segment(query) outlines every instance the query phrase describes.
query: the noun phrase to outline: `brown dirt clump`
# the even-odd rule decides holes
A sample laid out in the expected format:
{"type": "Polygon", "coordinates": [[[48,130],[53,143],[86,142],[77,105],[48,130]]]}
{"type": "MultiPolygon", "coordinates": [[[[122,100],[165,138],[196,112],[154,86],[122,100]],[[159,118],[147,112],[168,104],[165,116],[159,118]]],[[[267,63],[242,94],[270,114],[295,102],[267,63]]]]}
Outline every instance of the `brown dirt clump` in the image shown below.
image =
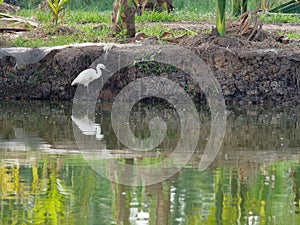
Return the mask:
{"type": "MultiPolygon", "coordinates": [[[[196,36],[191,40],[187,40],[186,45],[205,62],[212,70],[222,89],[226,102],[240,105],[251,104],[274,105],[289,105],[300,104],[300,49],[283,48],[283,44],[277,43],[281,48],[266,48],[254,47],[256,43],[245,45],[239,41],[232,38],[225,38],[215,37],[208,40],[209,36],[196,36]]],[[[90,67],[95,68],[97,61],[105,52],[101,46],[91,46],[89,47],[71,47],[53,50],[42,59],[37,62],[17,68],[15,57],[8,55],[0,57],[0,99],[49,99],[72,100],[76,89],[70,84],[80,72],[90,67]]],[[[102,100],[113,100],[114,96],[125,86],[136,77],[151,76],[161,76],[175,81],[198,101],[206,101],[200,87],[196,85],[188,74],[180,70],[172,69],[167,65],[158,65],[154,63],[150,65],[141,65],[123,69],[113,76],[108,82],[101,96],[102,100]]],[[[153,47],[160,48],[160,45],[138,45],[131,47],[113,47],[114,53],[118,55],[118,51],[138,51],[141,55],[153,47]]],[[[184,57],[176,45],[162,47],[173,53],[175,57],[184,57]]],[[[90,85],[98,85],[96,81],[90,85]]],[[[80,84],[77,88],[83,88],[80,84]]]]}
{"type": "Polygon", "coordinates": [[[229,35],[225,37],[221,37],[213,35],[205,34],[200,34],[189,37],[179,41],[178,45],[179,44],[184,46],[195,47],[203,45],[209,45],[207,46],[215,45],[228,48],[228,49],[235,48],[243,49],[256,48],[264,49],[265,48],[296,48],[287,44],[290,43],[281,36],[267,32],[263,32],[258,40],[254,41],[250,41],[246,38],[242,36],[234,35],[229,35]]]}
{"type": "Polygon", "coordinates": [[[1,3],[3,4],[0,4],[0,12],[3,13],[13,13],[13,14],[19,11],[20,9],[20,7],[13,5],[5,3],[1,3]]]}

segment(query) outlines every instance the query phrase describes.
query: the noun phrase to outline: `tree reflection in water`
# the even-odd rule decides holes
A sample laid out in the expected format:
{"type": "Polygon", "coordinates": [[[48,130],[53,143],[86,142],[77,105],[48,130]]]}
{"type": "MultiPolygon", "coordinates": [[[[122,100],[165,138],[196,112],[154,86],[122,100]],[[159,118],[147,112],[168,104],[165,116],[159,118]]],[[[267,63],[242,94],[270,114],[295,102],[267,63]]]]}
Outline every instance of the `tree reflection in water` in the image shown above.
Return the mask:
{"type": "MultiPolygon", "coordinates": [[[[197,171],[197,159],[201,158],[201,148],[187,167],[165,182],[149,186],[132,187],[110,182],[95,172],[78,152],[72,133],[72,123],[70,115],[70,106],[60,103],[34,103],[25,106],[20,103],[0,107],[0,119],[0,206],[1,224],[151,224],[300,224],[299,204],[300,194],[300,172],[299,151],[300,142],[299,131],[300,111],[287,111],[276,109],[272,111],[246,110],[242,112],[230,110],[227,130],[222,149],[218,157],[206,171],[197,171]]],[[[104,139],[107,149],[118,150],[119,160],[128,164],[141,163],[154,163],[164,157],[163,147],[168,148],[166,155],[169,155],[169,148],[174,147],[179,136],[173,123],[162,146],[153,154],[138,157],[119,154],[124,148],[111,134],[112,130],[107,122],[106,113],[102,112],[104,119],[98,118],[102,130],[105,134],[104,139]]],[[[199,145],[203,147],[209,130],[204,127],[199,145]]],[[[147,131],[133,123],[133,130],[142,135],[147,136],[147,131]]],[[[208,113],[201,115],[202,124],[209,123],[208,113]]]]}

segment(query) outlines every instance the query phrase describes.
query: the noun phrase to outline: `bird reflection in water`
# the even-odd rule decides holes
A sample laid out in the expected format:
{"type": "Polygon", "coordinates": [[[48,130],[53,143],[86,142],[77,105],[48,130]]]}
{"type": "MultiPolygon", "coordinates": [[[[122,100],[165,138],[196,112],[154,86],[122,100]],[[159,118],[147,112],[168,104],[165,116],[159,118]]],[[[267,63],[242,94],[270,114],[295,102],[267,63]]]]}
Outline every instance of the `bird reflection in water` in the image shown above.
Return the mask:
{"type": "Polygon", "coordinates": [[[97,141],[98,140],[102,140],[104,139],[104,135],[101,132],[101,128],[100,124],[94,122],[89,119],[87,115],[81,118],[77,117],[75,117],[72,115],[71,117],[73,121],[81,131],[83,135],[95,135],[97,141]]]}

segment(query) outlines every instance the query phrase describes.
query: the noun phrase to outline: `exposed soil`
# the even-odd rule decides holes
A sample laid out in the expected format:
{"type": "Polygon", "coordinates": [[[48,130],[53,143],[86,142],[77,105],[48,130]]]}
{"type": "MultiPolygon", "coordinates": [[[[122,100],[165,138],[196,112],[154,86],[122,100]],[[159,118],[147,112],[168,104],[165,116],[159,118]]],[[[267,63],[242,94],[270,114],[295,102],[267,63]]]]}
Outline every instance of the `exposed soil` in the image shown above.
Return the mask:
{"type": "MultiPolygon", "coordinates": [[[[240,40],[232,38],[224,38],[201,35],[185,40],[185,44],[191,48],[193,52],[200,56],[211,68],[220,84],[227,103],[240,104],[287,105],[300,104],[300,52],[299,47],[288,46],[284,47],[279,43],[268,41],[263,46],[271,46],[267,48],[259,48],[259,44],[248,42],[244,43],[240,40]]],[[[7,55],[0,58],[0,99],[45,99],[68,100],[73,98],[76,88],[70,85],[80,72],[90,67],[95,69],[99,57],[105,54],[102,46],[91,46],[89,47],[71,47],[53,50],[40,60],[30,64],[22,65],[21,68],[16,68],[17,62],[14,56],[7,55]]],[[[130,82],[137,78],[150,75],[166,77],[177,82],[183,88],[197,101],[205,101],[205,97],[199,87],[193,81],[189,75],[182,71],[170,69],[167,65],[159,65],[159,71],[156,64],[152,64],[149,68],[138,65],[123,69],[115,74],[106,84],[101,95],[101,100],[113,100],[115,95],[130,82]]],[[[138,45],[127,47],[115,47],[111,50],[116,54],[121,51],[138,51],[141,55],[159,45],[138,45]]],[[[173,53],[175,57],[187,57],[180,53],[175,45],[169,45],[166,50],[173,53]]],[[[98,81],[93,81],[90,86],[99,85],[98,81]]],[[[84,88],[79,84],[78,88],[84,88]]]]}
{"type": "MultiPolygon", "coordinates": [[[[138,26],[154,26],[161,25],[166,28],[180,29],[187,30],[191,30],[200,32],[204,30],[210,31],[213,26],[215,26],[215,24],[211,22],[201,22],[185,21],[181,21],[179,22],[144,22],[138,23],[138,26]]],[[[264,23],[263,25],[263,29],[270,32],[274,32],[278,31],[289,32],[289,31],[294,32],[300,34],[300,24],[294,24],[296,23],[291,24],[287,23],[264,23]]],[[[228,22],[226,23],[230,24],[232,23],[228,22]]]]}
{"type": "MultiPolygon", "coordinates": [[[[180,22],[174,23],[160,23],[162,26],[177,29],[191,30],[199,34],[190,37],[186,36],[175,37],[170,34],[165,37],[145,37],[128,41],[132,42],[139,42],[131,45],[113,47],[112,54],[136,51],[142,54],[154,48],[159,48],[163,42],[165,50],[173,53],[175,57],[186,57],[178,51],[178,45],[189,48],[203,60],[212,70],[222,89],[226,102],[230,104],[294,105],[300,103],[300,40],[290,40],[277,34],[279,30],[285,32],[291,31],[300,33],[300,24],[264,24],[262,30],[250,39],[248,33],[241,35],[234,31],[237,24],[229,24],[232,28],[225,38],[219,37],[212,29],[213,23],[180,22]]],[[[76,88],[70,85],[79,73],[90,67],[95,68],[96,64],[100,63],[99,58],[106,52],[101,45],[91,45],[93,46],[58,48],[50,50],[45,56],[31,61],[30,57],[38,55],[44,50],[35,49],[29,51],[30,54],[18,58],[18,53],[0,52],[0,99],[42,99],[71,100],[75,93],[76,88]],[[24,60],[20,63],[22,57],[29,60],[24,60]]],[[[183,88],[197,101],[206,101],[205,96],[200,88],[186,72],[176,69],[172,69],[167,65],[153,63],[145,70],[143,63],[119,70],[106,84],[100,96],[101,100],[113,100],[117,93],[130,82],[137,78],[151,75],[166,77],[177,82],[183,88]]],[[[54,33],[38,30],[29,34],[34,38],[46,38],[54,33]]],[[[61,27],[54,31],[60,34],[77,33],[73,28],[61,27]]],[[[158,23],[141,23],[136,26],[154,26],[158,23]]],[[[98,85],[99,80],[89,85],[98,85]]],[[[95,42],[99,41],[95,36],[95,42]]],[[[80,84],[78,88],[83,88],[80,84]]]]}
{"type": "Polygon", "coordinates": [[[0,12],[5,13],[15,13],[20,10],[20,7],[10,4],[8,4],[4,2],[1,4],[0,5],[0,12]]]}

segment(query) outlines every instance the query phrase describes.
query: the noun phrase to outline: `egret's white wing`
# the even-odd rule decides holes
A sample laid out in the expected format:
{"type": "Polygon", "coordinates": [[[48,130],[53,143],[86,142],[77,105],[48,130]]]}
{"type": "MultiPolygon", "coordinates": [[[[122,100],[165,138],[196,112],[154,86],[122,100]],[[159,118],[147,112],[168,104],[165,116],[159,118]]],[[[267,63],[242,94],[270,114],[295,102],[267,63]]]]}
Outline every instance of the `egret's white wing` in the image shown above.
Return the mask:
{"type": "Polygon", "coordinates": [[[96,70],[92,69],[87,69],[83,71],[74,79],[74,80],[71,85],[77,84],[81,84],[87,86],[89,82],[91,82],[96,74],[96,70]]]}

